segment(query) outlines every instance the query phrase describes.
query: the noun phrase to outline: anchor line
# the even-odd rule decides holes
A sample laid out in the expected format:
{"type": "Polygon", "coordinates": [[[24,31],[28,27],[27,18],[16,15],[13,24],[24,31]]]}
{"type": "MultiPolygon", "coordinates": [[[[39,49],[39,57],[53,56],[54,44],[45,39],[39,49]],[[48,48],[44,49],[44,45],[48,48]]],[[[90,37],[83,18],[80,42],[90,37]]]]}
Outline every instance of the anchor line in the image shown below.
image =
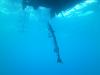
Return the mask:
{"type": "Polygon", "coordinates": [[[53,40],[54,46],[54,48],[55,46],[54,51],[57,55],[57,63],[63,63],[63,62],[60,55],[58,43],[56,37],[54,30],[50,23],[48,23],[48,29],[51,34],[53,40]]]}

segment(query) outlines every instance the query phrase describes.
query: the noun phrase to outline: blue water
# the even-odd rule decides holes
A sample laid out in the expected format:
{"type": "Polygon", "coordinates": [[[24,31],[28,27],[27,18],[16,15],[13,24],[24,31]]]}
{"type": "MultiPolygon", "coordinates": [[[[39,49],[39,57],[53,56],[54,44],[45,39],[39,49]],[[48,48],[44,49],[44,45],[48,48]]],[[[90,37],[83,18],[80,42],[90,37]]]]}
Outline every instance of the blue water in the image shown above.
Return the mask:
{"type": "Polygon", "coordinates": [[[36,11],[32,10],[31,8],[27,8],[26,11],[21,10],[20,1],[21,0],[12,1],[14,0],[0,0],[0,50],[0,75],[100,75],[100,4],[99,2],[91,4],[83,8],[77,12],[75,11],[70,15],[67,16],[57,17],[50,21],[55,31],[55,32],[60,50],[61,57],[63,61],[63,64],[57,64],[56,59],[56,55],[54,52],[54,47],[52,39],[49,37],[50,33],[48,32],[47,23],[49,17],[47,16],[49,15],[48,10],[43,8],[36,11]]]}

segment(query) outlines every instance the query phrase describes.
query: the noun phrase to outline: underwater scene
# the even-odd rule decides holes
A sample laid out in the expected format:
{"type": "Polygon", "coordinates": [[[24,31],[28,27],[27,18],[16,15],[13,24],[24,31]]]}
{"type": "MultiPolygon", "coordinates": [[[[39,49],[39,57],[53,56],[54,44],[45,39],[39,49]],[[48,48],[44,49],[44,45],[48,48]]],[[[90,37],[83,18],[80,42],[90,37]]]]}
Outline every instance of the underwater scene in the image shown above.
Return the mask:
{"type": "Polygon", "coordinates": [[[0,0],[0,75],[100,75],[100,1],[98,0],[0,0]]]}

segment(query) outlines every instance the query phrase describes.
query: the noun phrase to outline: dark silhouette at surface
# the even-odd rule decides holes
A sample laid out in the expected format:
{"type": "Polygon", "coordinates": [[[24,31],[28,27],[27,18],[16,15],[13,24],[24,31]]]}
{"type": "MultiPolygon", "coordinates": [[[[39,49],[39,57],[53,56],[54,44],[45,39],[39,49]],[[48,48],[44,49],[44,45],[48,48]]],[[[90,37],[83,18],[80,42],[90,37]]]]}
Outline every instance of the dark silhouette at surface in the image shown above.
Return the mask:
{"type": "MultiPolygon", "coordinates": [[[[62,11],[64,11],[75,6],[77,4],[86,0],[22,0],[22,8],[25,9],[27,5],[28,6],[32,6],[35,10],[39,8],[41,6],[45,7],[50,9],[50,18],[56,17],[55,16],[55,14],[58,14],[62,11]]],[[[60,55],[58,43],[56,37],[54,30],[52,26],[49,22],[48,20],[48,29],[52,36],[53,41],[54,45],[55,49],[54,47],[54,52],[56,53],[57,57],[57,63],[63,63],[63,62],[60,55]]]]}
{"type": "Polygon", "coordinates": [[[84,0],[23,0],[22,3],[23,9],[27,8],[25,7],[27,6],[31,6],[35,9],[39,9],[37,8],[41,6],[48,8],[50,8],[51,12],[50,10],[51,16],[52,18],[53,16],[54,18],[55,14],[61,13],[60,12],[70,8],[81,2],[86,1],[84,0]]]}

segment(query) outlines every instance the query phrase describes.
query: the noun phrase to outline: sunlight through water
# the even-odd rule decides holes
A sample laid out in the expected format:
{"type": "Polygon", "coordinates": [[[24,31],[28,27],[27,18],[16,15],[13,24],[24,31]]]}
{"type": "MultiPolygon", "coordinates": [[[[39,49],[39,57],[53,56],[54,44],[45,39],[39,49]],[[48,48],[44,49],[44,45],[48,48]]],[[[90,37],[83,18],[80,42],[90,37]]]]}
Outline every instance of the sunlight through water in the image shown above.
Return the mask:
{"type": "Polygon", "coordinates": [[[79,16],[81,15],[79,14],[84,14],[82,15],[81,16],[85,15],[83,16],[88,15],[93,13],[93,10],[89,11],[84,12],[86,13],[81,13],[82,9],[83,9],[88,6],[92,4],[97,3],[97,0],[86,0],[85,2],[78,4],[74,7],[65,11],[63,11],[56,16],[59,17],[65,17],[65,16],[69,17],[75,15],[79,16]]]}

